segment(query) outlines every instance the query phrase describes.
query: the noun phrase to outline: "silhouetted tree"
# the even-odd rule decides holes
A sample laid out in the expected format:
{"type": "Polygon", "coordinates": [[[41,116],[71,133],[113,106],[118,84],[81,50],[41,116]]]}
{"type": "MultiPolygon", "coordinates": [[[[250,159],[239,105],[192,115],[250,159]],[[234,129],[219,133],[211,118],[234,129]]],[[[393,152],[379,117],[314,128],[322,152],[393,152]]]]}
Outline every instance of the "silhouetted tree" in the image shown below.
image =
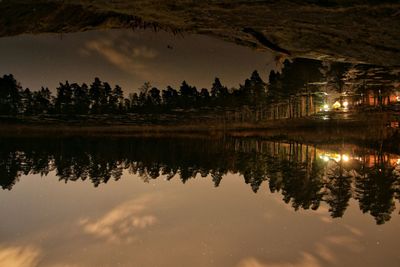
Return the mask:
{"type": "Polygon", "coordinates": [[[71,85],[71,86],[73,94],[73,103],[74,107],[73,107],[75,115],[76,114],[88,114],[90,107],[90,101],[88,87],[85,83],[81,86],[75,83],[71,85]]]}
{"type": "Polygon", "coordinates": [[[91,103],[90,107],[91,113],[96,114],[100,113],[101,109],[101,103],[100,103],[102,96],[103,89],[103,85],[99,78],[96,77],[94,81],[90,86],[89,91],[89,96],[91,103]]]}
{"type": "Polygon", "coordinates": [[[170,86],[168,86],[165,91],[164,89],[162,92],[162,100],[164,105],[169,108],[174,108],[176,107],[178,103],[178,99],[179,95],[177,91],[170,86]]]}
{"type": "Polygon", "coordinates": [[[36,114],[34,97],[32,93],[29,88],[27,88],[20,94],[22,110],[20,109],[25,115],[29,115],[36,114]]]}
{"type": "Polygon", "coordinates": [[[110,98],[110,102],[111,110],[114,112],[119,113],[123,112],[124,106],[124,100],[123,91],[121,87],[117,85],[116,85],[113,90],[110,98]]]}
{"type": "Polygon", "coordinates": [[[227,87],[223,86],[220,81],[220,79],[216,77],[213,84],[212,83],[211,92],[211,97],[214,99],[219,99],[221,100],[227,97],[228,93],[228,91],[227,87]]]}
{"type": "Polygon", "coordinates": [[[34,113],[37,114],[50,113],[53,108],[52,103],[52,96],[50,91],[47,87],[45,88],[43,87],[38,91],[33,92],[33,105],[34,113]]]}
{"type": "Polygon", "coordinates": [[[12,74],[8,75],[4,75],[0,80],[0,114],[17,114],[21,105],[21,98],[20,94],[22,90],[21,86],[17,82],[12,74]]]}
{"type": "Polygon", "coordinates": [[[197,87],[195,87],[188,85],[186,81],[183,81],[181,86],[180,87],[179,96],[180,94],[180,106],[183,107],[193,107],[196,102],[198,96],[198,92],[196,88],[197,87]]]}
{"type": "Polygon", "coordinates": [[[158,106],[162,103],[161,102],[160,90],[155,87],[154,86],[151,90],[150,88],[148,99],[149,104],[154,106],[158,106]]]}
{"type": "Polygon", "coordinates": [[[55,109],[57,113],[62,114],[69,114],[73,113],[73,101],[72,97],[73,97],[72,93],[72,89],[68,81],[64,83],[66,84],[60,83],[58,88],[57,86],[57,95],[55,99],[55,109]]]}

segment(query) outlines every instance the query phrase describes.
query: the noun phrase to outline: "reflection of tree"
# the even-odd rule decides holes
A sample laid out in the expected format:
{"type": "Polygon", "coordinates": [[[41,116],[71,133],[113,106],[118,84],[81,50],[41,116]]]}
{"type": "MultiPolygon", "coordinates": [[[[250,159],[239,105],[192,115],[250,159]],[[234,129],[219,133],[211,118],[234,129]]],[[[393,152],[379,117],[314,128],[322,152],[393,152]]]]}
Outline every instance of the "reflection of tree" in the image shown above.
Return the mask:
{"type": "Polygon", "coordinates": [[[328,181],[326,184],[326,188],[328,189],[328,193],[325,201],[329,204],[330,208],[329,210],[333,218],[342,217],[344,213],[347,208],[349,201],[351,197],[351,188],[352,176],[344,169],[342,160],[337,163],[335,162],[333,167],[328,171],[327,176],[328,181]]]}
{"type": "Polygon", "coordinates": [[[22,171],[20,167],[21,163],[18,158],[17,153],[18,152],[11,152],[9,153],[1,153],[0,170],[0,184],[3,189],[6,189],[11,190],[17,181],[18,177],[21,175],[20,171],[22,171]]]}
{"type": "Polygon", "coordinates": [[[277,155],[272,159],[269,160],[270,164],[268,169],[269,185],[271,192],[279,191],[281,190],[286,203],[290,202],[295,210],[300,208],[307,209],[311,208],[316,209],[319,207],[322,196],[321,190],[323,186],[322,179],[322,167],[317,160],[315,149],[311,150],[309,146],[304,146],[295,142],[289,146],[288,151],[277,155]]]}
{"type": "Polygon", "coordinates": [[[283,189],[284,201],[287,203],[291,202],[293,207],[297,210],[299,208],[307,209],[311,208],[315,210],[319,207],[322,196],[320,192],[323,185],[321,180],[317,177],[312,177],[308,175],[305,169],[303,164],[297,163],[292,163],[288,161],[282,166],[284,169],[283,176],[285,177],[283,181],[283,189]]]}
{"type": "Polygon", "coordinates": [[[238,158],[238,163],[237,167],[240,172],[243,176],[246,184],[250,184],[254,192],[257,192],[260,186],[265,179],[266,181],[266,171],[265,156],[261,154],[254,151],[247,153],[239,153],[238,158]]]}
{"type": "Polygon", "coordinates": [[[95,186],[107,183],[110,179],[119,180],[125,168],[129,173],[137,174],[145,182],[164,176],[168,180],[177,177],[183,183],[200,176],[209,178],[216,188],[220,185],[227,172],[242,174],[245,183],[249,185],[254,192],[258,192],[262,183],[267,182],[271,192],[280,192],[283,196],[283,200],[295,209],[317,209],[323,200],[329,205],[332,217],[342,217],[352,196],[351,183],[355,183],[357,200],[359,200],[361,211],[370,213],[380,223],[387,221],[394,209],[394,197],[399,197],[400,176],[381,154],[377,155],[375,165],[365,161],[355,166],[333,161],[327,163],[318,157],[316,147],[291,142],[283,143],[247,138],[227,138],[221,139],[190,139],[160,138],[156,139],[136,138],[107,139],[103,138],[32,139],[28,138],[4,138],[0,140],[0,184],[3,189],[11,189],[18,180],[21,175],[34,174],[46,175],[53,170],[59,179],[65,182],[88,180],[95,186]]]}
{"type": "Polygon", "coordinates": [[[384,160],[383,153],[376,155],[376,163],[371,167],[364,167],[359,175],[356,179],[356,190],[357,196],[355,198],[359,200],[360,208],[364,213],[368,212],[375,217],[377,224],[382,224],[390,220],[391,214],[395,208],[394,198],[395,190],[395,186],[399,179],[398,175],[390,164],[384,160]]]}

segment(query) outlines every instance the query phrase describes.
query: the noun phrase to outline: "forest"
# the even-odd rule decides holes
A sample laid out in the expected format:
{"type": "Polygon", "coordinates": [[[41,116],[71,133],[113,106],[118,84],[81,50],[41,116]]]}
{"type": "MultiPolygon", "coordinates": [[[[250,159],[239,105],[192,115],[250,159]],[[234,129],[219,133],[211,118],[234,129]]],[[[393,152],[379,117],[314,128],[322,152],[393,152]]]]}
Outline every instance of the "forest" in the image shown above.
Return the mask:
{"type": "Polygon", "coordinates": [[[331,96],[336,95],[340,101],[340,95],[344,95],[361,110],[366,106],[371,109],[370,102],[373,97],[375,106],[380,110],[389,104],[394,94],[398,94],[399,77],[398,73],[390,69],[364,65],[354,65],[342,63],[329,63],[307,59],[297,59],[293,61],[286,60],[281,71],[272,70],[269,74],[268,81],[264,81],[256,70],[237,88],[227,88],[217,76],[209,88],[199,88],[183,81],[178,89],[169,86],[161,90],[147,81],[139,88],[126,95],[119,85],[112,86],[96,77],[91,84],[62,82],[53,90],[43,87],[38,90],[24,89],[11,73],[0,78],[0,115],[11,117],[45,115],[53,116],[60,115],[74,116],[85,115],[101,115],[152,114],[166,114],[179,111],[196,111],[198,116],[205,115],[209,117],[216,114],[223,114],[228,120],[251,121],[259,121],[273,119],[299,118],[317,114],[327,102],[328,91],[331,96]]]}
{"type": "Polygon", "coordinates": [[[97,78],[89,85],[85,83],[81,84],[65,82],[61,82],[54,90],[57,94],[53,95],[51,90],[43,87],[39,90],[24,89],[12,74],[4,75],[0,80],[0,114],[5,115],[68,114],[76,114],[80,115],[95,114],[153,113],[167,112],[176,109],[194,109],[222,107],[227,108],[239,108],[245,106],[253,108],[263,107],[290,99],[295,102],[293,98],[304,90],[306,83],[318,81],[323,78],[319,69],[323,65],[318,61],[299,59],[292,63],[286,61],[282,73],[271,71],[268,82],[263,81],[258,72],[254,71],[238,88],[228,88],[221,83],[220,79],[216,78],[209,89],[205,88],[199,89],[183,81],[179,89],[175,89],[170,86],[162,90],[152,86],[148,81],[135,92],[125,96],[123,89],[119,85],[111,86],[108,82],[104,82],[97,78]]]}

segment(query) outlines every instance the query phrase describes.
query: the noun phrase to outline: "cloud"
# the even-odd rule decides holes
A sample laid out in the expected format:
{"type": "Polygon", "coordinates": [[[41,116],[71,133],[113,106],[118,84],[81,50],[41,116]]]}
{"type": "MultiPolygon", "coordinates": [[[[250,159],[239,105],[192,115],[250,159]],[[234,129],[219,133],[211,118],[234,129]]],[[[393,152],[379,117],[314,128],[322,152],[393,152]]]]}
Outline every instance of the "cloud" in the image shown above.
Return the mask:
{"type": "Polygon", "coordinates": [[[152,59],[156,57],[157,56],[157,52],[155,50],[147,48],[146,46],[141,46],[139,47],[133,47],[132,50],[132,56],[136,58],[141,58],[152,59]]]}
{"type": "Polygon", "coordinates": [[[38,266],[39,258],[40,254],[41,254],[39,249],[30,246],[24,247],[15,246],[11,247],[0,247],[0,266],[15,267],[31,267],[38,266]]]}
{"type": "Polygon", "coordinates": [[[79,53],[84,56],[90,55],[94,52],[101,56],[110,63],[119,69],[129,74],[136,75],[148,81],[152,77],[152,73],[148,68],[147,60],[152,60],[156,58],[158,54],[155,50],[147,47],[143,45],[139,46],[135,46],[128,42],[117,39],[113,41],[109,40],[99,40],[87,42],[85,46],[79,53]]]}
{"type": "Polygon", "coordinates": [[[145,213],[148,206],[154,199],[155,197],[147,196],[123,203],[107,213],[98,220],[91,220],[87,218],[82,219],[78,222],[82,226],[85,233],[101,238],[113,243],[123,244],[132,243],[135,239],[137,232],[147,228],[158,222],[157,218],[153,215],[145,213]]]}

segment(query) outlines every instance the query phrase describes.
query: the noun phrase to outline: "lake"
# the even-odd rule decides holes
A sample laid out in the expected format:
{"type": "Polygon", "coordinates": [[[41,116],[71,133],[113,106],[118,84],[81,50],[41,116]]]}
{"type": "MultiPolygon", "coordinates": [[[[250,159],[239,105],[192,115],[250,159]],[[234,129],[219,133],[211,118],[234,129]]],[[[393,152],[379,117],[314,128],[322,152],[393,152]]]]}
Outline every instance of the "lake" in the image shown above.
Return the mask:
{"type": "Polygon", "coordinates": [[[292,141],[252,137],[211,136],[205,137],[165,137],[161,138],[127,137],[51,137],[1,138],[0,177],[1,181],[0,210],[3,215],[0,231],[0,266],[235,266],[242,267],[267,266],[398,266],[400,262],[398,251],[399,239],[400,155],[358,144],[344,142],[309,144],[292,141]]]}

